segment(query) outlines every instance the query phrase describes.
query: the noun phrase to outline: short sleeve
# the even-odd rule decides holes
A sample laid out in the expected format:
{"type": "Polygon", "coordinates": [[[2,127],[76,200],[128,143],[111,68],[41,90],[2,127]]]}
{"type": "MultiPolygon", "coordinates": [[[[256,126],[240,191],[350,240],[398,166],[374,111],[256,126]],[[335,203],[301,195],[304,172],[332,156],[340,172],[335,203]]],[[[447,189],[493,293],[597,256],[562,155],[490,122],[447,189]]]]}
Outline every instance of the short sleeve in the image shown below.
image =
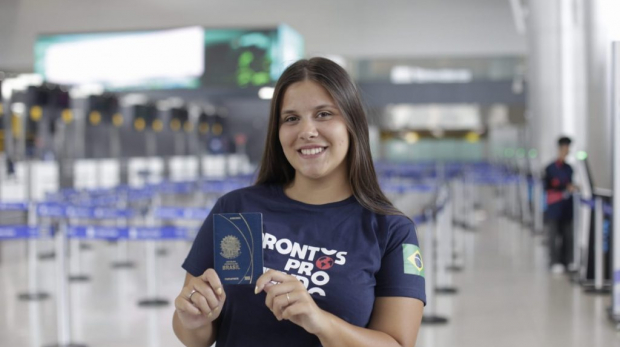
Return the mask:
{"type": "Polygon", "coordinates": [[[426,304],[424,270],[424,265],[414,223],[409,220],[408,221],[391,226],[381,263],[380,269],[375,276],[376,280],[375,297],[407,297],[419,299],[426,304]]]}
{"type": "Polygon", "coordinates": [[[203,223],[195,239],[188,255],[182,265],[182,268],[195,277],[202,275],[207,269],[214,267],[213,244],[213,213],[221,213],[221,200],[218,200],[203,223]]]}

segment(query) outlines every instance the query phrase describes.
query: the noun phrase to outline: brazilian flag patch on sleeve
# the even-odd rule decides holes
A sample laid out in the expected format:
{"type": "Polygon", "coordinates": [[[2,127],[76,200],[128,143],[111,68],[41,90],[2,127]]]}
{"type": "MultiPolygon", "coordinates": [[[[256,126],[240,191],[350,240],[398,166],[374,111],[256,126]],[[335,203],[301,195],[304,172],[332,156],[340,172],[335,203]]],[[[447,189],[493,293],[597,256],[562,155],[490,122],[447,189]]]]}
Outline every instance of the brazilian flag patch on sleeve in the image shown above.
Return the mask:
{"type": "Polygon", "coordinates": [[[419,247],[414,244],[403,244],[404,273],[409,274],[416,275],[424,277],[425,272],[424,269],[424,265],[419,247]]]}

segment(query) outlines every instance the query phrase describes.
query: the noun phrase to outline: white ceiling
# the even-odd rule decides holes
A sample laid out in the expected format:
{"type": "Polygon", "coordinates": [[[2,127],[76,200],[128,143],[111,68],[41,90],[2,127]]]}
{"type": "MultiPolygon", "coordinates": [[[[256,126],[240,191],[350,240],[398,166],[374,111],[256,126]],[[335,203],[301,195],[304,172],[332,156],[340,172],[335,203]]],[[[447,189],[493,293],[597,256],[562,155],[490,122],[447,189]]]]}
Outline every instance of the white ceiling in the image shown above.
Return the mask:
{"type": "Polygon", "coordinates": [[[33,44],[37,33],[84,32],[114,30],[153,29],[192,25],[215,27],[257,27],[272,26],[281,22],[289,24],[305,37],[307,55],[326,54],[342,55],[349,58],[374,57],[498,56],[503,55],[525,55],[526,49],[525,38],[517,34],[508,0],[317,0],[310,1],[254,0],[5,0],[0,0],[0,68],[19,71],[33,70],[33,44]]]}

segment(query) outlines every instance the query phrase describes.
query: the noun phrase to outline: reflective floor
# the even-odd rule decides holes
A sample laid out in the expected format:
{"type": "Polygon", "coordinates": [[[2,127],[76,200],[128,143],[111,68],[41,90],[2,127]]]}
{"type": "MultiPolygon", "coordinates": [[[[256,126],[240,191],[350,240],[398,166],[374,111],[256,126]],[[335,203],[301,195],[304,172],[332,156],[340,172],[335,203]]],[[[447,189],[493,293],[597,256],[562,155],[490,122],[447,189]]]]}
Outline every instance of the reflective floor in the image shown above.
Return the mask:
{"type": "Polygon", "coordinates": [[[450,319],[448,324],[433,326],[424,325],[421,330],[417,346],[430,347],[466,347],[483,346],[506,347],[551,347],[592,346],[603,347],[620,346],[620,335],[608,320],[606,311],[611,303],[610,295],[596,296],[585,294],[579,285],[571,284],[565,275],[550,274],[546,267],[547,253],[540,236],[534,238],[530,231],[502,218],[484,221],[477,232],[465,232],[467,248],[464,271],[454,275],[453,279],[459,293],[455,295],[437,295],[436,315],[450,319]]]}
{"type": "MultiPolygon", "coordinates": [[[[417,346],[428,347],[523,347],[620,346],[620,336],[606,318],[606,309],[610,303],[609,296],[591,296],[584,294],[580,287],[571,284],[564,275],[551,275],[546,268],[546,256],[540,237],[533,237],[529,231],[503,219],[490,218],[481,222],[478,232],[464,232],[466,253],[463,271],[455,274],[452,280],[459,291],[457,295],[441,295],[436,297],[436,315],[450,319],[447,324],[439,326],[422,326],[417,346]]],[[[170,347],[181,346],[171,330],[172,302],[181,287],[184,275],[180,265],[189,248],[189,244],[182,242],[165,243],[167,254],[158,256],[156,267],[159,271],[147,277],[157,280],[159,297],[170,300],[170,304],[159,308],[138,307],[138,301],[148,297],[145,246],[141,243],[129,243],[129,257],[137,262],[134,269],[112,269],[111,262],[117,258],[117,245],[101,242],[91,242],[92,249],[81,251],[78,271],[91,276],[89,282],[74,282],[70,284],[70,295],[71,342],[88,346],[144,347],[170,347]]],[[[18,294],[28,290],[26,241],[5,241],[0,244],[0,346],[49,346],[59,343],[58,326],[59,318],[56,303],[57,293],[55,259],[40,260],[38,273],[39,287],[50,295],[49,299],[37,302],[17,301],[18,294]]],[[[39,252],[48,253],[54,246],[50,241],[39,244],[39,252]]]]}

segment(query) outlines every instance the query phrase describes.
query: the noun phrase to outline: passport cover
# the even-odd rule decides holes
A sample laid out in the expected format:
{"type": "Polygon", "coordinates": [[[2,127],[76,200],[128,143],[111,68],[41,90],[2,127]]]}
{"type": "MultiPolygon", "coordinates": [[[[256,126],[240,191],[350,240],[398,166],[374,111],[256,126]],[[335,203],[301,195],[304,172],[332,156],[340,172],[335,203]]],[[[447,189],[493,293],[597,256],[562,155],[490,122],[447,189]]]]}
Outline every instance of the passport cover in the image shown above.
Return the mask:
{"type": "Polygon", "coordinates": [[[222,214],[214,214],[213,218],[215,270],[220,278],[222,284],[254,284],[263,273],[262,224],[262,213],[224,213],[222,214]]]}

